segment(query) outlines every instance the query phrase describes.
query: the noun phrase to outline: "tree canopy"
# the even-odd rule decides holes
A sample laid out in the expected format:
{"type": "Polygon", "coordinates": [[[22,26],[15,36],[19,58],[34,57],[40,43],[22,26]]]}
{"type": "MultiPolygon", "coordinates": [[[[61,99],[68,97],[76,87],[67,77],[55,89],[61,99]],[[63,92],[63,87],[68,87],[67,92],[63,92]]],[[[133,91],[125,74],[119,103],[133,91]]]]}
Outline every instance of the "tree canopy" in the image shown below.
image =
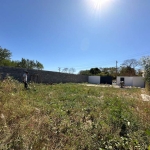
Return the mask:
{"type": "Polygon", "coordinates": [[[10,60],[10,59],[12,55],[12,53],[8,50],[4,48],[4,50],[0,45],[0,61],[6,60],[10,60]]]}
{"type": "Polygon", "coordinates": [[[150,56],[145,56],[147,57],[142,57],[140,61],[140,62],[144,69],[145,73],[145,75],[146,87],[150,95],[150,56]]]}
{"type": "Polygon", "coordinates": [[[122,64],[123,67],[127,67],[134,68],[139,65],[139,61],[138,61],[135,59],[129,59],[125,60],[122,64]]]}
{"type": "Polygon", "coordinates": [[[112,76],[114,79],[116,75],[116,68],[115,67],[101,68],[103,67],[99,68],[95,67],[97,68],[92,68],[89,70],[81,70],[79,73],[79,74],[84,75],[89,75],[104,76],[112,76]]]}
{"type": "Polygon", "coordinates": [[[17,63],[17,67],[25,68],[30,69],[35,69],[42,70],[44,67],[41,63],[36,60],[36,62],[33,60],[26,59],[22,58],[20,62],[17,63]]]}
{"type": "Polygon", "coordinates": [[[123,76],[135,76],[136,74],[136,70],[133,68],[129,66],[125,67],[121,67],[120,71],[120,75],[123,76]]]}
{"type": "Polygon", "coordinates": [[[96,68],[91,68],[89,72],[93,75],[99,74],[101,72],[100,69],[96,68]]]}
{"type": "Polygon", "coordinates": [[[89,75],[104,76],[110,76],[114,79],[116,79],[116,76],[142,76],[142,74],[139,69],[137,69],[135,68],[139,65],[139,61],[138,61],[135,59],[130,59],[126,60],[122,63],[120,67],[116,68],[117,67],[103,67],[105,68],[101,67],[92,68],[89,70],[81,70],[79,73],[79,74],[84,75],[89,75]]]}
{"type": "Polygon", "coordinates": [[[43,64],[42,64],[38,61],[36,59],[36,61],[23,58],[22,57],[21,61],[17,61],[11,60],[12,53],[8,50],[4,48],[4,50],[1,46],[0,49],[0,66],[5,66],[18,67],[30,69],[36,69],[40,70],[44,68],[43,64]]]}

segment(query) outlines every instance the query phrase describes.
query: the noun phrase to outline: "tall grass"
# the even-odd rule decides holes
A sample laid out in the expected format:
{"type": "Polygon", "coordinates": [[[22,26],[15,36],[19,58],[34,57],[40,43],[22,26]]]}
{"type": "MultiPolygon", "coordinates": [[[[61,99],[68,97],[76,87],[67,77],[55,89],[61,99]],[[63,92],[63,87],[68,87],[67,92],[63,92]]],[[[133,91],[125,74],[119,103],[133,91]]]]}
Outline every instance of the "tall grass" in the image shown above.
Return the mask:
{"type": "Polygon", "coordinates": [[[146,82],[146,92],[149,96],[150,94],[150,83],[148,82],[146,82]]]}
{"type": "Polygon", "coordinates": [[[22,150],[106,150],[129,150],[127,149],[145,150],[150,144],[150,117],[149,102],[143,102],[140,95],[141,93],[141,89],[131,88],[133,89],[117,89],[110,87],[103,88],[101,87],[89,87],[84,85],[71,83],[65,84],[46,85],[42,84],[30,84],[30,89],[26,91],[23,87],[23,84],[11,79],[7,79],[5,82],[0,82],[0,145],[0,149],[7,150],[7,149],[22,150]]]}

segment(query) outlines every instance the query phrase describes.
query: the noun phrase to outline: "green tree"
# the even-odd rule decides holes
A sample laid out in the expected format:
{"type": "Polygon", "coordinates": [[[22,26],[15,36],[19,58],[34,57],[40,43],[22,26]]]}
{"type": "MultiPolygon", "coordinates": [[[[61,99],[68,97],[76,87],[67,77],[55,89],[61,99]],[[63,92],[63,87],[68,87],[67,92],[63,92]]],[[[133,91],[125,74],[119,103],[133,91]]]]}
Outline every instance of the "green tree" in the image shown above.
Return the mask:
{"type": "Polygon", "coordinates": [[[81,75],[91,75],[90,70],[82,70],[78,73],[81,75]]]}
{"type": "Polygon", "coordinates": [[[0,65],[3,66],[12,66],[11,60],[5,59],[4,59],[0,61],[0,65]]]}
{"type": "Polygon", "coordinates": [[[109,69],[110,68],[101,68],[101,71],[100,76],[110,76],[109,69]]]}
{"type": "Polygon", "coordinates": [[[91,68],[89,72],[93,75],[97,75],[97,74],[101,73],[100,69],[96,68],[91,68]]]}
{"type": "Polygon", "coordinates": [[[0,66],[7,66],[18,67],[30,69],[37,69],[42,70],[44,68],[43,64],[42,64],[38,61],[35,62],[34,60],[31,60],[23,58],[22,57],[21,61],[16,61],[10,60],[10,59],[12,55],[12,53],[8,50],[4,48],[4,50],[0,45],[0,66]]]}
{"type": "Polygon", "coordinates": [[[22,58],[18,65],[19,65],[19,67],[23,68],[27,68],[26,61],[26,59],[22,58]]]}
{"type": "Polygon", "coordinates": [[[22,58],[20,62],[18,62],[17,66],[23,68],[31,69],[35,69],[42,70],[44,67],[40,62],[36,60],[36,62],[33,60],[26,59],[22,58]]]}
{"type": "Polygon", "coordinates": [[[39,63],[41,62],[36,61],[35,66],[36,69],[41,70],[44,68],[43,64],[39,63]]]}
{"type": "Polygon", "coordinates": [[[102,72],[97,75],[104,76],[111,76],[114,80],[116,77],[116,68],[114,67],[109,67],[105,68],[107,67],[103,68],[101,67],[100,69],[101,71],[102,72]]]}
{"type": "Polygon", "coordinates": [[[110,67],[109,70],[109,75],[113,77],[114,80],[116,77],[116,67],[110,67]]]}
{"type": "Polygon", "coordinates": [[[146,57],[142,57],[140,61],[140,62],[144,69],[145,73],[145,74],[146,88],[149,94],[150,94],[150,56],[144,56],[146,57]]]}
{"type": "Polygon", "coordinates": [[[36,68],[36,62],[35,64],[34,60],[30,60],[29,64],[29,68],[34,69],[36,68]]]}
{"type": "Polygon", "coordinates": [[[79,73],[79,74],[84,75],[91,75],[106,76],[112,76],[114,79],[116,75],[116,68],[114,67],[104,68],[100,67],[102,68],[92,68],[89,70],[81,70],[79,73]]]}
{"type": "MultiPolygon", "coordinates": [[[[12,53],[8,50],[4,48],[4,50],[1,46],[0,49],[0,65],[3,65],[8,63],[8,61],[4,61],[6,60],[10,60],[10,59],[12,55],[12,53]]],[[[11,62],[9,62],[9,63],[10,63],[11,62]]]]}
{"type": "Polygon", "coordinates": [[[12,55],[12,53],[8,50],[4,48],[4,50],[1,46],[0,48],[0,60],[4,60],[5,59],[10,60],[10,59],[12,55]]]}
{"type": "Polygon", "coordinates": [[[120,70],[120,75],[123,76],[135,76],[136,74],[136,70],[135,69],[130,67],[131,66],[126,66],[128,67],[121,67],[120,70]]]}

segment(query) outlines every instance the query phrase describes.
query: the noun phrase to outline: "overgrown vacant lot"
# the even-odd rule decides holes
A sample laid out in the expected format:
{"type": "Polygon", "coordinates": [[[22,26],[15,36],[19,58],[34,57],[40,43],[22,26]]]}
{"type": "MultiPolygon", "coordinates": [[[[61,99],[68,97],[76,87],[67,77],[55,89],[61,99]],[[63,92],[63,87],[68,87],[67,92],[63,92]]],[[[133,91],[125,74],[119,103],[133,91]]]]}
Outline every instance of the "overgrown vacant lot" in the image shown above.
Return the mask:
{"type": "Polygon", "coordinates": [[[16,81],[10,80],[5,80],[5,82],[0,82],[0,149],[7,150],[5,149],[14,150],[112,150],[141,150],[150,149],[150,106],[149,102],[143,102],[141,98],[141,89],[134,88],[128,89],[118,89],[111,87],[91,87],[80,84],[57,84],[53,85],[33,84],[30,85],[30,90],[23,90],[23,84],[16,81]]]}

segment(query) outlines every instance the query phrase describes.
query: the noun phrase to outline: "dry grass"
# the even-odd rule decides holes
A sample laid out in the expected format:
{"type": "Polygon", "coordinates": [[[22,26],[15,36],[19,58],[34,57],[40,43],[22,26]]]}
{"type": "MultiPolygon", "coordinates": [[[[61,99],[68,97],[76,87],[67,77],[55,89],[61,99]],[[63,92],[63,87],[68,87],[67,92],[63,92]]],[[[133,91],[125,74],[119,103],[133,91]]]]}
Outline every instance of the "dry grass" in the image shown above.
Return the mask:
{"type": "Polygon", "coordinates": [[[129,149],[145,150],[150,145],[150,117],[149,102],[143,102],[141,96],[141,89],[132,88],[130,89],[118,89],[111,87],[89,87],[79,84],[58,84],[54,85],[30,84],[30,90],[23,90],[23,84],[13,80],[9,79],[4,82],[0,82],[0,135],[0,149],[23,150],[93,150],[114,149],[118,150],[129,149]],[[123,131],[122,126],[126,126],[125,133],[120,135],[123,131]]]}

